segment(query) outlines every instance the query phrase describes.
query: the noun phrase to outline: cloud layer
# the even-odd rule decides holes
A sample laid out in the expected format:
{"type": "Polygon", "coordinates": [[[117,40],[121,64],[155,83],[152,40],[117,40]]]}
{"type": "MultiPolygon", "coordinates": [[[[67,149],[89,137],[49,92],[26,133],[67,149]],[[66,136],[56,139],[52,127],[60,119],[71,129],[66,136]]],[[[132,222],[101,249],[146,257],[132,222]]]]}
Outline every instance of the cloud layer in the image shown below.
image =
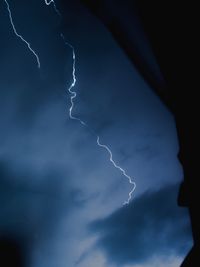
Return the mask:
{"type": "Polygon", "coordinates": [[[96,246],[105,252],[110,262],[116,264],[116,266],[124,266],[124,264],[137,263],[144,263],[154,257],[170,257],[170,255],[184,255],[191,245],[190,236],[191,234],[185,209],[177,207],[176,199],[177,197],[177,185],[175,186],[169,186],[156,192],[147,192],[138,198],[132,201],[130,205],[122,208],[104,219],[98,220],[90,225],[90,230],[99,236],[96,246]]]}

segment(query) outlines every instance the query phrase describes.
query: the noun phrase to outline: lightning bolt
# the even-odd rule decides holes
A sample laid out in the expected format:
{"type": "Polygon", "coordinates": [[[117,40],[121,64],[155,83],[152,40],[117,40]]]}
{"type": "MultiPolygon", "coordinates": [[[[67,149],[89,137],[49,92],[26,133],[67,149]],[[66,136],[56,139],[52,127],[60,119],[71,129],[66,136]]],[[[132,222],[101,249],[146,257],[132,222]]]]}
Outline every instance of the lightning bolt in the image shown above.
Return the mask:
{"type": "Polygon", "coordinates": [[[72,82],[68,89],[68,91],[70,94],[70,99],[71,105],[69,109],[69,117],[73,120],[79,121],[81,124],[88,127],[86,123],[80,119],[72,115],[73,110],[74,106],[74,101],[77,95],[76,91],[73,91],[74,86],[75,87],[77,79],[76,78],[76,56],[74,47],[72,45],[65,41],[65,38],[63,34],[61,34],[61,36],[63,39],[66,45],[70,47],[72,51],[72,57],[73,61],[72,68],[72,82]]]}
{"type": "MultiPolygon", "coordinates": [[[[91,130],[86,123],[79,118],[78,118],[74,116],[73,117],[74,101],[77,95],[76,91],[73,90],[76,84],[77,79],[76,78],[76,55],[74,47],[69,43],[65,41],[65,37],[62,33],[61,36],[67,46],[71,48],[72,52],[72,57],[73,61],[72,68],[72,82],[68,89],[68,91],[70,95],[70,100],[71,104],[69,110],[69,115],[70,119],[75,120],[79,122],[83,125],[91,130]]],[[[121,167],[113,160],[113,156],[112,152],[108,146],[100,142],[100,138],[99,136],[95,134],[96,138],[97,145],[102,148],[105,149],[109,156],[109,159],[113,166],[121,172],[125,178],[127,178],[132,187],[131,191],[129,193],[128,199],[122,204],[127,205],[130,203],[133,193],[134,192],[136,188],[136,184],[129,175],[127,175],[126,171],[121,167]]],[[[45,0],[46,5],[48,5],[53,4],[55,11],[60,15],[61,15],[58,9],[54,0],[45,0]]],[[[93,129],[92,132],[94,133],[93,129]]]]}
{"type": "Polygon", "coordinates": [[[25,43],[28,48],[35,57],[36,59],[38,68],[40,69],[41,64],[40,63],[39,57],[36,52],[32,49],[30,43],[24,39],[22,35],[20,35],[17,31],[12,17],[12,13],[10,7],[10,6],[7,0],[4,0],[5,4],[6,4],[9,17],[12,28],[16,36],[20,39],[21,39],[21,41],[25,43]]]}
{"type": "MultiPolygon", "coordinates": [[[[77,95],[76,91],[73,90],[76,84],[77,79],[76,78],[76,56],[74,47],[69,43],[65,41],[64,35],[62,33],[61,36],[65,43],[72,51],[72,57],[73,61],[72,68],[72,82],[69,87],[68,91],[70,95],[70,100],[71,104],[69,110],[69,115],[70,119],[75,120],[82,124],[83,126],[87,127],[91,130],[86,123],[79,118],[74,116],[73,117],[74,101],[77,95]]],[[[120,171],[125,178],[127,178],[132,187],[131,191],[129,193],[128,199],[122,204],[126,205],[129,204],[132,198],[133,193],[136,187],[136,184],[129,175],[127,175],[126,171],[113,160],[113,156],[112,152],[108,146],[100,142],[100,137],[95,133],[96,138],[96,142],[99,147],[104,149],[108,154],[109,155],[109,159],[113,166],[120,171]]],[[[23,38],[23,36],[18,33],[14,24],[11,11],[10,6],[7,0],[3,0],[6,4],[12,28],[16,36],[22,40],[27,46],[28,48],[35,57],[37,61],[37,65],[39,69],[41,65],[39,57],[36,52],[32,49],[30,43],[23,38]]],[[[48,7],[52,4],[56,13],[60,16],[62,16],[61,15],[58,9],[54,0],[45,0],[45,3],[48,7]]],[[[93,129],[92,132],[94,133],[93,129]]]]}
{"type": "Polygon", "coordinates": [[[94,133],[94,131],[90,129],[86,123],[79,118],[73,116],[72,114],[74,106],[74,101],[77,95],[76,91],[73,91],[74,86],[75,87],[77,79],[76,78],[76,56],[75,51],[73,46],[67,42],[66,42],[63,34],[61,34],[61,36],[65,42],[65,44],[69,46],[72,50],[73,65],[72,68],[72,78],[73,76],[72,82],[69,88],[68,89],[69,94],[70,92],[71,98],[70,96],[71,105],[69,109],[69,117],[73,120],[79,121],[81,124],[87,127],[95,134],[96,138],[97,145],[102,148],[104,148],[109,155],[109,159],[113,166],[120,171],[123,175],[123,176],[127,178],[132,187],[131,191],[129,192],[129,196],[127,200],[123,203],[124,205],[129,204],[132,198],[133,192],[134,192],[136,188],[136,184],[129,175],[127,175],[126,171],[121,167],[113,160],[113,156],[112,152],[108,146],[100,142],[100,137],[94,133]]]}
{"type": "Polygon", "coordinates": [[[97,142],[98,146],[103,148],[107,151],[109,155],[109,159],[110,161],[116,169],[118,169],[123,175],[124,176],[128,179],[129,183],[132,185],[132,189],[129,193],[129,196],[127,200],[123,203],[124,205],[129,204],[132,198],[132,195],[136,187],[136,184],[129,175],[127,175],[126,171],[118,165],[116,163],[113,159],[113,155],[111,149],[110,151],[109,147],[104,144],[101,144],[100,142],[100,138],[101,137],[97,136],[97,142]]]}

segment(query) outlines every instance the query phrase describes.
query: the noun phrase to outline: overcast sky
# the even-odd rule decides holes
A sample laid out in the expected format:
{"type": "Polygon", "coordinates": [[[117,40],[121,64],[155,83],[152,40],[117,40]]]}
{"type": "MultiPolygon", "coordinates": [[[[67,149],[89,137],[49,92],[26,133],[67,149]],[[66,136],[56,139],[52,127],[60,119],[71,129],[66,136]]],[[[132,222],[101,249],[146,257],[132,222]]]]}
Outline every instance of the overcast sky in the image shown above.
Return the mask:
{"type": "Polygon", "coordinates": [[[178,267],[191,246],[191,232],[187,210],[178,207],[176,202],[179,184],[182,179],[182,170],[177,158],[178,147],[176,131],[173,117],[151,90],[101,23],[77,2],[58,4],[64,19],[59,18],[52,6],[46,6],[43,0],[24,1],[14,0],[9,2],[17,31],[29,42],[40,58],[41,70],[38,69],[36,59],[27,47],[13,32],[4,0],[0,4],[1,15],[0,32],[1,36],[0,51],[0,174],[0,234],[15,235],[25,243],[29,254],[30,266],[35,267],[148,267],[178,267]],[[65,36],[65,40],[74,46],[76,57],[76,72],[77,82],[74,89],[77,93],[73,114],[89,125],[89,129],[69,118],[70,98],[68,89],[72,81],[72,49],[64,43],[60,35],[61,31],[65,36]],[[112,150],[114,159],[137,184],[131,203],[127,206],[122,205],[131,189],[127,179],[110,163],[108,152],[97,146],[95,133],[100,136],[100,141],[112,150]]]}

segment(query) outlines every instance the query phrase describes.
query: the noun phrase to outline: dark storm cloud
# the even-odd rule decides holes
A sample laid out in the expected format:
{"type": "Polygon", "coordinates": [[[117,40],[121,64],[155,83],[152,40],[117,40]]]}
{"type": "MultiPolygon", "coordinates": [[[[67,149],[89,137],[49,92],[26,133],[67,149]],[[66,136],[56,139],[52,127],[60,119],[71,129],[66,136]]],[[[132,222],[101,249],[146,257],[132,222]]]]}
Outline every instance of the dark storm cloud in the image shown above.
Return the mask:
{"type": "Polygon", "coordinates": [[[190,244],[190,234],[189,223],[187,219],[187,215],[185,209],[176,207],[177,190],[178,186],[169,186],[156,192],[147,192],[140,197],[132,201],[130,205],[122,208],[106,218],[101,220],[98,220],[90,225],[90,230],[95,233],[98,234],[99,238],[96,244],[97,247],[103,249],[107,256],[109,261],[121,266],[128,263],[138,263],[145,262],[149,259],[154,256],[184,255],[188,249],[190,244]]]}
{"type": "Polygon", "coordinates": [[[0,162],[0,236],[13,235],[18,237],[28,243],[26,244],[37,242],[42,239],[46,239],[49,235],[53,235],[57,228],[61,219],[69,213],[74,207],[77,208],[84,206],[84,201],[81,197],[83,193],[72,188],[67,188],[65,181],[66,177],[63,178],[61,174],[52,170],[40,177],[38,182],[36,175],[22,172],[16,170],[10,170],[12,165],[11,162],[4,162],[0,162]]]}

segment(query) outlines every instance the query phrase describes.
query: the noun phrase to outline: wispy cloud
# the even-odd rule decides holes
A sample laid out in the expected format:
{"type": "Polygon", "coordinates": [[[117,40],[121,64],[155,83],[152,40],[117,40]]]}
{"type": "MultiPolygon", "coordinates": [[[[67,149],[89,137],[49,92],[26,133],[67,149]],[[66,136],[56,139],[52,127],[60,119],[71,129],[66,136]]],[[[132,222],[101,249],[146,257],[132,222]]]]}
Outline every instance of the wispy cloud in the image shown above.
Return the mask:
{"type": "Polygon", "coordinates": [[[97,248],[101,248],[105,253],[110,262],[114,263],[118,266],[122,266],[129,263],[142,263],[156,256],[184,255],[191,245],[190,232],[190,226],[187,217],[187,213],[185,209],[177,207],[176,198],[177,200],[177,185],[173,185],[159,190],[155,192],[147,192],[136,199],[128,206],[118,210],[111,215],[104,219],[98,220],[90,225],[90,230],[99,236],[96,246],[97,248]]]}

